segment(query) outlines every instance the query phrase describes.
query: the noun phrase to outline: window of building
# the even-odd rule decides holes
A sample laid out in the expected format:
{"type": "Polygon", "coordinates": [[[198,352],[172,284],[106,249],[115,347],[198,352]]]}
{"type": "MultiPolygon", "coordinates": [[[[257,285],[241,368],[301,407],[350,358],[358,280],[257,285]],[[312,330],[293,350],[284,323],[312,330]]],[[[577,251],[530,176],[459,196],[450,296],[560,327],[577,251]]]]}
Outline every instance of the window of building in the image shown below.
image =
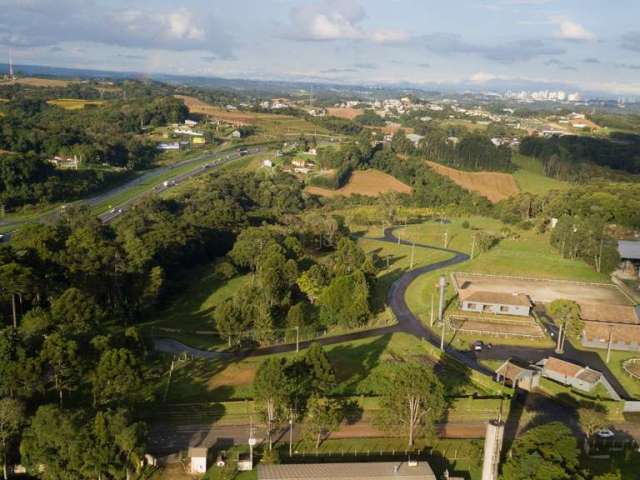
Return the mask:
{"type": "Polygon", "coordinates": [[[467,306],[467,308],[471,309],[475,309],[476,308],[476,304],[474,303],[468,303],[467,306]]]}
{"type": "Polygon", "coordinates": [[[507,306],[500,306],[500,312],[507,312],[509,311],[509,307],[507,306]]]}

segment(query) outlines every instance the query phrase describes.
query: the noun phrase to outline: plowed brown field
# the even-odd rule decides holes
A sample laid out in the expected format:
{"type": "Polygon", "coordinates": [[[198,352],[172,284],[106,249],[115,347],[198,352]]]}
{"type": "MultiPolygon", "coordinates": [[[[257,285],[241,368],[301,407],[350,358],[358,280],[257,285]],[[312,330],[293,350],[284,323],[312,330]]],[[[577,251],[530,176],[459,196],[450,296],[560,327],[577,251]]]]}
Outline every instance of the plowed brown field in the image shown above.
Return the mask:
{"type": "Polygon", "coordinates": [[[436,173],[447,177],[463,188],[478,193],[487,198],[494,203],[504,199],[519,194],[519,188],[515,180],[511,174],[496,172],[472,172],[457,170],[428,160],[427,163],[436,173]]]}
{"type": "Polygon", "coordinates": [[[338,190],[333,190],[316,187],[309,187],[305,190],[310,194],[328,197],[341,196],[349,196],[355,194],[370,196],[377,196],[383,193],[393,191],[403,193],[410,193],[412,188],[401,182],[392,176],[377,170],[354,171],[347,184],[338,190]]]}
{"type": "Polygon", "coordinates": [[[327,108],[328,115],[340,118],[348,119],[350,120],[362,114],[363,110],[359,109],[349,108],[327,108]]]}

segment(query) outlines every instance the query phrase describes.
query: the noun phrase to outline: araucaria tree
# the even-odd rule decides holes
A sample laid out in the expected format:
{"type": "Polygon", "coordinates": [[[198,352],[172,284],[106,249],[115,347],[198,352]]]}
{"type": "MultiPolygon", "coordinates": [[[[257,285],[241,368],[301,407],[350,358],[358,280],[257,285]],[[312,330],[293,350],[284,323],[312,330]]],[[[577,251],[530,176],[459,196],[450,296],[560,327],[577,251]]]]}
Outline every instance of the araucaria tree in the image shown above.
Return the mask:
{"type": "Polygon", "coordinates": [[[254,389],[254,395],[260,412],[266,421],[269,450],[272,450],[272,435],[277,421],[280,417],[288,399],[289,385],[289,381],[285,373],[285,365],[283,361],[273,358],[269,358],[262,363],[258,369],[253,385],[254,389]]]}
{"type": "Polygon", "coordinates": [[[323,438],[337,429],[344,416],[343,411],[343,406],[336,399],[325,398],[314,395],[309,400],[307,406],[307,413],[305,421],[305,428],[314,439],[316,452],[318,450],[323,438]]]}
{"type": "Polygon", "coordinates": [[[4,480],[8,479],[7,462],[7,454],[12,444],[18,436],[21,426],[25,423],[24,414],[24,407],[20,401],[8,398],[0,399],[0,451],[2,456],[3,466],[3,476],[4,480]]]}
{"type": "Polygon", "coordinates": [[[575,339],[579,338],[584,328],[584,323],[580,316],[580,307],[575,301],[559,299],[552,302],[549,306],[549,312],[555,322],[559,327],[559,331],[557,341],[557,352],[563,352],[566,338],[567,335],[575,339]]]}
{"type": "Polygon", "coordinates": [[[380,411],[376,420],[378,424],[387,430],[402,434],[407,436],[409,447],[413,447],[416,437],[422,433],[427,433],[432,430],[436,421],[440,419],[445,409],[444,387],[431,368],[415,361],[392,363],[384,369],[380,380],[382,395],[380,401],[380,411]]]}

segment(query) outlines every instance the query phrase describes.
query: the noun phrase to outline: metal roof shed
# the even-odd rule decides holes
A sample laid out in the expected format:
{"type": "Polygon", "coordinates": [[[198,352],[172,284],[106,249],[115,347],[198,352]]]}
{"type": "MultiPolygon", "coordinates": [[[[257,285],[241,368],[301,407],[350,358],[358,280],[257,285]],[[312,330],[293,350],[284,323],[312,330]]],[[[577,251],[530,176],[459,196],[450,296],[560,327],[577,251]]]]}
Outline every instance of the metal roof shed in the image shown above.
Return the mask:
{"type": "Polygon", "coordinates": [[[258,465],[258,480],[380,480],[438,480],[428,463],[424,462],[371,462],[369,463],[337,463],[313,464],[265,465],[258,465]]]}

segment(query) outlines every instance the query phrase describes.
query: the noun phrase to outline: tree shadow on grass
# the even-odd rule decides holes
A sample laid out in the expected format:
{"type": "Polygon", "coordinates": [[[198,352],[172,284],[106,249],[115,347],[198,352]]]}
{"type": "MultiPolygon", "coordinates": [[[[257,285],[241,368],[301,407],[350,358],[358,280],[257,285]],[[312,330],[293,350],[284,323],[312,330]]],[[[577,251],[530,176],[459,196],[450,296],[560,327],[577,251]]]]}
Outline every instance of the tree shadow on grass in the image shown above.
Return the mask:
{"type": "Polygon", "coordinates": [[[372,387],[367,380],[371,373],[380,363],[380,358],[387,347],[391,339],[391,334],[387,334],[364,343],[352,344],[341,344],[328,349],[328,355],[336,373],[338,384],[335,390],[335,394],[348,394],[363,393],[363,391],[371,391],[372,387]]]}

